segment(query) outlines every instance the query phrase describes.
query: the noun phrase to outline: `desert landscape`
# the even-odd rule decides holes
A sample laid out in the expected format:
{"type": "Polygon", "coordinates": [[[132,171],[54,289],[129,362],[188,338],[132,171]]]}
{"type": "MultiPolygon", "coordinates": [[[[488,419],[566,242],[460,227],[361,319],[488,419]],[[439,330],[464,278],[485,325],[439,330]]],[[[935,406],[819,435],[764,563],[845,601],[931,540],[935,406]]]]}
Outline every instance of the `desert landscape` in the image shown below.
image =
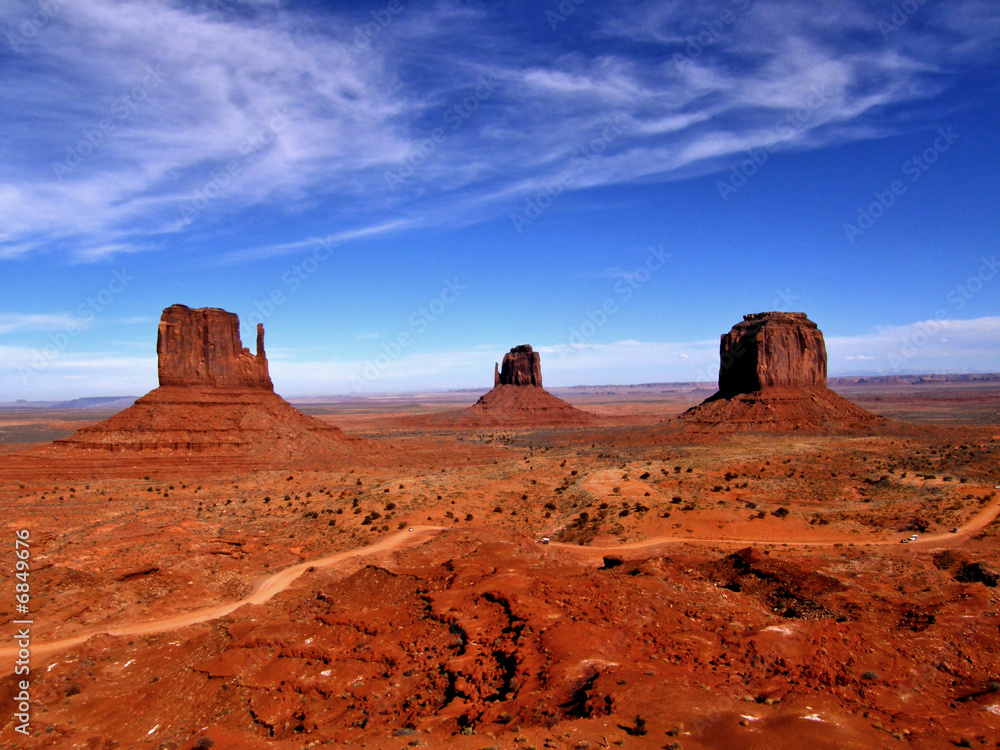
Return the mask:
{"type": "Polygon", "coordinates": [[[1000,3],[993,0],[506,0],[1,0],[0,12],[0,545],[0,750],[421,750],[1000,750],[1000,130],[1000,3]]]}
{"type": "MultiPolygon", "coordinates": [[[[0,747],[177,749],[353,746],[375,748],[885,748],[1000,747],[1000,522],[1000,375],[828,379],[823,333],[802,313],[749,314],[720,340],[720,382],[543,389],[539,352],[517,344],[495,366],[493,390],[287,402],[273,391],[260,325],[255,354],[243,347],[235,314],[175,305],[164,310],[158,332],[159,388],[133,402],[9,405],[0,414],[0,482],[8,532],[30,533],[30,737],[6,714],[0,747]]],[[[0,690],[8,706],[18,703],[18,645],[0,647],[0,690]]],[[[9,631],[27,615],[0,605],[9,631]]],[[[7,566],[2,586],[14,591],[15,571],[7,566]]]]}

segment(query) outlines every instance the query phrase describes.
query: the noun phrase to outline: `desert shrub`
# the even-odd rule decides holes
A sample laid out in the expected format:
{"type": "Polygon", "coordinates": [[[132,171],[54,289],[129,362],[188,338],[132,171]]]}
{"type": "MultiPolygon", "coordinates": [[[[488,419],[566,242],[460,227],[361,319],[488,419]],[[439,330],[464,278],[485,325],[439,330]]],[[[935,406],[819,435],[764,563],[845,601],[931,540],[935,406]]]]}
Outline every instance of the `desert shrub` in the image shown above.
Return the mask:
{"type": "Polygon", "coordinates": [[[640,714],[635,717],[635,725],[630,734],[637,736],[643,736],[647,734],[646,721],[640,714]]]}

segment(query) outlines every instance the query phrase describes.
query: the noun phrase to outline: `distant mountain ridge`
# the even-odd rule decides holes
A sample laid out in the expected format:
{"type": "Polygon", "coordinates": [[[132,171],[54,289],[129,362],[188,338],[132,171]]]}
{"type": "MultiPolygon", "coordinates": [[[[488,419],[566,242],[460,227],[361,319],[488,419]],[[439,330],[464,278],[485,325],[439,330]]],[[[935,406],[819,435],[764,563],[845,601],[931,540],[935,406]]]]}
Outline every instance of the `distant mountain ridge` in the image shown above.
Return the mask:
{"type": "Polygon", "coordinates": [[[14,402],[0,403],[0,408],[11,410],[22,409],[26,410],[49,409],[69,410],[76,409],[124,409],[134,404],[139,396],[108,396],[104,397],[93,397],[79,398],[67,401],[35,401],[19,400],[14,402]]]}

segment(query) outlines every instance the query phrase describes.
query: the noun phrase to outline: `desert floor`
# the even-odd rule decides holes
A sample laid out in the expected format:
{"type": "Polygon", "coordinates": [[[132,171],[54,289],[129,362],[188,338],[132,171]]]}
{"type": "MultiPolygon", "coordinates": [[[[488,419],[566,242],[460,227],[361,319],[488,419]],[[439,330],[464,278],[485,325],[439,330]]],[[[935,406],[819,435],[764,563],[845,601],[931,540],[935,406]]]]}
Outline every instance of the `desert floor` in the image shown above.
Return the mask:
{"type": "MultiPolygon", "coordinates": [[[[32,735],[21,737],[8,710],[0,720],[0,748],[296,748],[335,746],[382,748],[885,748],[1000,747],[1000,407],[1000,383],[845,384],[840,393],[894,421],[873,433],[686,436],[669,419],[709,394],[696,388],[618,387],[553,391],[600,418],[597,427],[450,431],[412,428],[409,416],[470,405],[479,392],[296,404],[299,408],[368,441],[354,456],[318,465],[257,466],[183,453],[57,460],[35,447],[109,415],[100,412],[12,410],[0,414],[0,489],[7,535],[0,615],[14,633],[14,531],[30,531],[32,735]]],[[[17,692],[12,640],[0,648],[0,695],[9,709],[17,692]]]]}

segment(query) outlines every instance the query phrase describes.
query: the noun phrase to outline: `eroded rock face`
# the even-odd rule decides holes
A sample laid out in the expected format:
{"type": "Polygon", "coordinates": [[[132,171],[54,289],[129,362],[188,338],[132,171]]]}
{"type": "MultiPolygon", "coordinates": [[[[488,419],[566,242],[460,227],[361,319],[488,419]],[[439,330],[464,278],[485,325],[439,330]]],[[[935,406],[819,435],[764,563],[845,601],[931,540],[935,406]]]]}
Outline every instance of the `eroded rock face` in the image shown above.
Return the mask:
{"type": "Polygon", "coordinates": [[[542,380],[539,353],[533,351],[531,345],[521,345],[513,348],[504,356],[499,375],[498,384],[503,385],[534,386],[542,388],[542,380]]]}
{"type": "Polygon", "coordinates": [[[213,308],[192,309],[182,305],[174,305],[164,310],[158,330],[157,348],[159,382],[161,386],[198,386],[263,388],[273,390],[264,349],[264,332],[262,323],[257,325],[256,355],[243,347],[239,332],[239,319],[236,314],[213,308]]]}
{"type": "Polygon", "coordinates": [[[744,320],[721,337],[720,354],[719,393],[726,398],[743,393],[752,393],[775,387],[827,388],[827,355],[823,336],[816,324],[808,319],[804,313],[767,312],[743,316],[744,320]]]}

